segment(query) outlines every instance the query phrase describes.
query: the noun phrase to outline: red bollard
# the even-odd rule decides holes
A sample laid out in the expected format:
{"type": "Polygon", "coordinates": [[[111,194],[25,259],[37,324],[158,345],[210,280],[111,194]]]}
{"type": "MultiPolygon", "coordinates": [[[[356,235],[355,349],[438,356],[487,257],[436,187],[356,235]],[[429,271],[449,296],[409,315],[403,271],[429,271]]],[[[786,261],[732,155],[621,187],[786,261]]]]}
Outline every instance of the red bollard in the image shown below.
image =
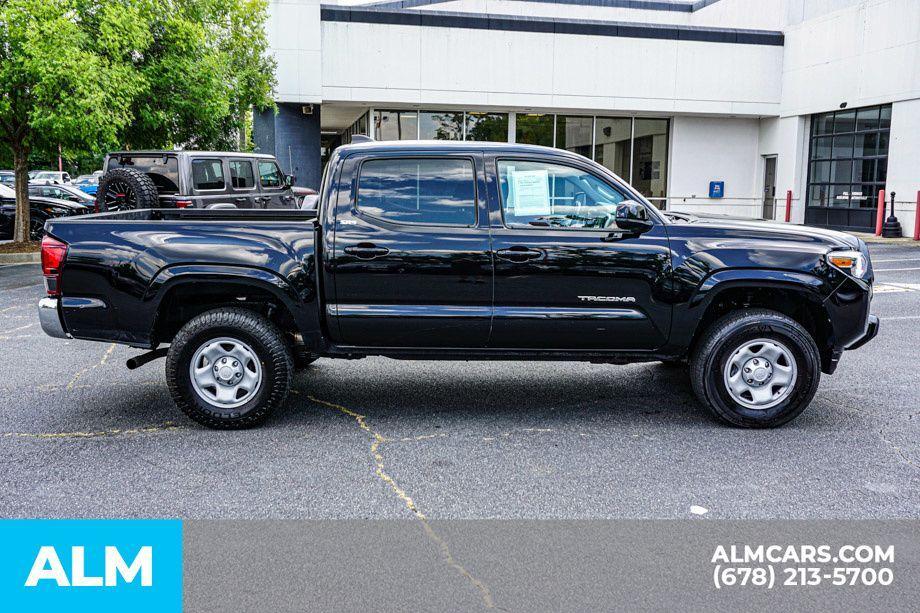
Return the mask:
{"type": "Polygon", "coordinates": [[[914,227],[913,240],[920,241],[920,190],[918,190],[917,196],[917,200],[915,212],[915,223],[914,227]]]}
{"type": "Polygon", "coordinates": [[[881,236],[884,219],[885,207],[885,190],[880,190],[878,194],[877,215],[877,219],[875,235],[877,236],[881,236]]]}
{"type": "Polygon", "coordinates": [[[786,197],[785,222],[789,224],[791,217],[792,192],[793,190],[787,190],[786,197]]]}

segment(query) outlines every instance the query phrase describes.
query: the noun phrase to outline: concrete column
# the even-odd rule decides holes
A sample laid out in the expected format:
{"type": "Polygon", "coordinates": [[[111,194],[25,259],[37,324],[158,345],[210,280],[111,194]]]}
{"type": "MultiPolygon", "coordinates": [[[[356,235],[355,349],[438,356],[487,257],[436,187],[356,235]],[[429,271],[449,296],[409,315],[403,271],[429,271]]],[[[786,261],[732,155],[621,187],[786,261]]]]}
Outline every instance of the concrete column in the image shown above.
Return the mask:
{"type": "Polygon", "coordinates": [[[296,177],[296,185],[310,188],[318,189],[321,179],[320,110],[320,104],[312,105],[313,111],[311,115],[304,114],[303,109],[305,105],[293,103],[277,103],[277,114],[272,110],[254,113],[253,136],[257,152],[275,155],[283,171],[296,177]]]}

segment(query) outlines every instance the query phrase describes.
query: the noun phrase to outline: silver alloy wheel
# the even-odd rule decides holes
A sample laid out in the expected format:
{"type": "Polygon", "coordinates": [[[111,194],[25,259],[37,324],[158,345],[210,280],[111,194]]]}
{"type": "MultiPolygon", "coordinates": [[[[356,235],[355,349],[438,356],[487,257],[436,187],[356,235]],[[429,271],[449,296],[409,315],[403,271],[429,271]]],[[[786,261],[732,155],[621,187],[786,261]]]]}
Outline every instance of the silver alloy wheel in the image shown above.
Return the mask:
{"type": "Polygon", "coordinates": [[[796,363],[791,351],[783,344],[771,339],[758,339],[744,343],[731,354],[724,367],[724,380],[727,390],[734,401],[749,409],[764,410],[775,406],[786,399],[794,387],[797,377],[796,363]]]}
{"type": "Polygon", "coordinates": [[[256,354],[249,345],[239,340],[227,337],[222,337],[207,341],[198,348],[194,354],[189,367],[190,379],[197,394],[210,405],[223,409],[239,407],[252,399],[258,391],[262,382],[262,366],[256,354]]]}

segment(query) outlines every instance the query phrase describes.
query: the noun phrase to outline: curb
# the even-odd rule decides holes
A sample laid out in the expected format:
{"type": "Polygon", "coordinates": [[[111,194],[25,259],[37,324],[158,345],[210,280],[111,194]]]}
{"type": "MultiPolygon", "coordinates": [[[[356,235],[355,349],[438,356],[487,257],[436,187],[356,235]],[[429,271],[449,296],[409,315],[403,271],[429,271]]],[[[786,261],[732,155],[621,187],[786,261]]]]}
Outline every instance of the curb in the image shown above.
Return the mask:
{"type": "Polygon", "coordinates": [[[865,242],[871,244],[884,244],[904,246],[920,246],[920,241],[914,241],[911,237],[889,238],[884,238],[871,233],[853,232],[851,234],[861,239],[865,242]]]}
{"type": "Polygon", "coordinates": [[[41,256],[40,252],[29,252],[27,253],[0,253],[0,265],[5,264],[36,263],[41,263],[41,256]]]}

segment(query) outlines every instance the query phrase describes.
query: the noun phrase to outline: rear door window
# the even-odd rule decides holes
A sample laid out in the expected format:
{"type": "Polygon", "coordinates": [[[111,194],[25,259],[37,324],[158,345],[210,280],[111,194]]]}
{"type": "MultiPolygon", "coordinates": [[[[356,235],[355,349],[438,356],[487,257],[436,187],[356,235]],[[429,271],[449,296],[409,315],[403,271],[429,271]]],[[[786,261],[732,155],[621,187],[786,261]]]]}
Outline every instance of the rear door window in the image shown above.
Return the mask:
{"type": "Polygon", "coordinates": [[[358,210],[372,216],[397,223],[463,226],[471,226],[476,224],[476,194],[474,166],[472,160],[456,158],[386,158],[366,161],[361,167],[356,200],[358,210]]]}
{"type": "Polygon", "coordinates": [[[258,165],[260,178],[260,183],[263,188],[278,188],[282,186],[283,178],[283,174],[275,161],[259,161],[258,165]]]}
{"type": "Polygon", "coordinates": [[[248,160],[229,160],[229,168],[232,187],[236,189],[251,189],[255,187],[255,181],[252,163],[248,160]]]}
{"type": "Polygon", "coordinates": [[[222,162],[220,159],[194,159],[191,164],[194,190],[205,191],[223,190],[225,186],[222,162]]]}

